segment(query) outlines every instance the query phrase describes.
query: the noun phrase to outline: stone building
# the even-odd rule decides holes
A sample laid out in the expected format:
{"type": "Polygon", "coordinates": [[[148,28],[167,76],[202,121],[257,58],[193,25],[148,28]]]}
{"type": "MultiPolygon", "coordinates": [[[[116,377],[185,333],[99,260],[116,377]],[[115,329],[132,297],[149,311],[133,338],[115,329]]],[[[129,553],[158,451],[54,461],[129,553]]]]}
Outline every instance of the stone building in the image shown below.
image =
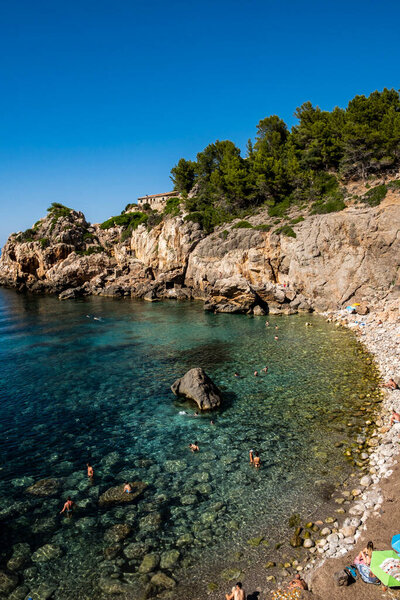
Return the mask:
{"type": "Polygon", "coordinates": [[[138,207],[142,209],[145,204],[148,204],[152,210],[163,211],[165,207],[166,203],[169,198],[179,197],[179,193],[175,191],[171,191],[173,192],[169,192],[158,194],[148,195],[138,198],[138,207]]]}

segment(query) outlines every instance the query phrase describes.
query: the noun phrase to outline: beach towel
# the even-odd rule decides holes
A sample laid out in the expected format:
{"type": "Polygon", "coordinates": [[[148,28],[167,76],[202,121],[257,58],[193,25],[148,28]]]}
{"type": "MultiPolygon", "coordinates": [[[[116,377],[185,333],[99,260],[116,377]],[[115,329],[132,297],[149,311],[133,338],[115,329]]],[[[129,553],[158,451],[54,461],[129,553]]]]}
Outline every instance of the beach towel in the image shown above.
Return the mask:
{"type": "Polygon", "coordinates": [[[365,583],[372,584],[380,584],[380,580],[372,574],[371,570],[369,566],[365,564],[357,564],[356,566],[361,578],[365,583]]]}

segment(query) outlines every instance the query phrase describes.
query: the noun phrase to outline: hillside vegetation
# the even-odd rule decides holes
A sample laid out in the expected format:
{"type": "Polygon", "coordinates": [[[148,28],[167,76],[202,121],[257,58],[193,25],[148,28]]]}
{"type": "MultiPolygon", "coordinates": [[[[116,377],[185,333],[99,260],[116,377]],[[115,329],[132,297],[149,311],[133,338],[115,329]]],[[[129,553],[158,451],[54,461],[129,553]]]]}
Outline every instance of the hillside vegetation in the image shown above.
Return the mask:
{"type": "MultiPolygon", "coordinates": [[[[255,141],[249,140],[246,158],[242,157],[239,148],[229,140],[213,142],[197,154],[196,162],[182,158],[170,172],[174,187],[182,196],[187,219],[199,222],[208,232],[217,225],[247,214],[261,205],[268,205],[270,216],[283,217],[292,206],[308,210],[313,214],[342,210],[345,206],[342,184],[354,179],[368,181],[386,174],[398,167],[400,162],[400,97],[398,91],[385,89],[381,92],[375,91],[368,97],[361,95],[351,100],[346,109],[336,108],[329,113],[306,102],[294,112],[299,122],[290,131],[284,121],[275,115],[263,119],[258,123],[255,141]]],[[[361,200],[371,204],[378,203],[386,193],[383,187],[361,200]]]]}

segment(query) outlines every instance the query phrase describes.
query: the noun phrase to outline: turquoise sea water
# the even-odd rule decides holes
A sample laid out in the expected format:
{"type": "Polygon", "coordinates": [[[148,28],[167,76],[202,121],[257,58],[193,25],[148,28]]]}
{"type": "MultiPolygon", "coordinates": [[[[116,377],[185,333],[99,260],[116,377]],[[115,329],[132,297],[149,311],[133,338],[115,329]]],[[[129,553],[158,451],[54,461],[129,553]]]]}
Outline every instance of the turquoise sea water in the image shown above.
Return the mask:
{"type": "Polygon", "coordinates": [[[193,579],[193,586],[219,578],[219,570],[227,567],[251,536],[264,535],[272,545],[286,533],[287,517],[294,512],[311,515],[322,501],[313,486],[317,478],[336,483],[349,471],[341,450],[333,443],[347,439],[349,414],[357,408],[358,396],[373,389],[371,374],[358,352],[359,346],[349,332],[337,329],[317,316],[269,317],[270,327],[265,327],[266,318],[205,313],[200,303],[148,303],[100,298],[63,302],[50,298],[21,295],[0,289],[0,504],[1,568],[5,567],[15,543],[29,543],[31,553],[48,543],[58,546],[63,555],[44,562],[26,562],[18,572],[18,587],[35,594],[43,583],[55,589],[52,598],[108,598],[110,594],[98,588],[99,580],[112,576],[129,595],[129,584],[142,591],[152,575],[136,573],[145,555],[179,550],[179,558],[172,568],[153,567],[179,580],[173,596],[178,599],[193,579]],[[177,401],[169,389],[174,380],[193,366],[202,366],[224,392],[224,406],[216,413],[194,417],[195,406],[177,401]],[[97,500],[102,491],[126,480],[140,480],[149,484],[142,498],[132,505],[99,510],[97,500]],[[51,498],[34,498],[24,490],[40,478],[58,478],[61,490],[51,498]],[[70,520],[58,514],[68,494],[75,500],[78,509],[70,520]],[[129,524],[130,530],[124,541],[113,540],[108,528],[115,524],[129,524]],[[249,448],[260,451],[263,468],[257,471],[248,465],[249,448]],[[86,478],[87,461],[94,465],[95,477],[93,485],[86,478]],[[198,440],[200,453],[190,453],[188,443],[198,440]],[[105,548],[115,545],[115,551],[104,555],[105,548]],[[190,566],[200,563],[202,575],[190,566]],[[268,364],[268,375],[260,371],[268,364]]]}

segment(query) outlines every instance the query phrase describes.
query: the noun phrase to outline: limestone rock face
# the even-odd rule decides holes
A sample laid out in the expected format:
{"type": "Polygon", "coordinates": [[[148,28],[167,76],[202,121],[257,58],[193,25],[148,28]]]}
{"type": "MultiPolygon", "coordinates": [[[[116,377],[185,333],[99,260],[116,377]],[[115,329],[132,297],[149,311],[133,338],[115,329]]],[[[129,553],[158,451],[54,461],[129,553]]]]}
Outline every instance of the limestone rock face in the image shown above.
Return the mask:
{"type": "Polygon", "coordinates": [[[171,388],[172,392],[177,396],[183,396],[196,402],[200,410],[209,410],[219,407],[222,401],[221,393],[202,368],[193,368],[186,373],[183,377],[175,381],[171,388]]]}
{"type": "MultiPolygon", "coordinates": [[[[166,298],[181,300],[194,298],[205,300],[205,308],[216,312],[289,314],[299,311],[336,309],[351,302],[359,303],[358,314],[365,314],[376,299],[400,289],[400,195],[377,207],[354,206],[337,213],[311,216],[293,226],[296,237],[290,237],[270,231],[263,231],[253,228],[240,229],[228,224],[207,235],[196,222],[185,221],[182,216],[168,217],[151,229],[141,225],[124,240],[122,227],[103,230],[97,225],[89,225],[81,212],[71,211],[60,214],[51,212],[24,233],[11,234],[0,256],[0,284],[34,292],[56,293],[63,301],[90,294],[117,297],[130,296],[154,300],[166,298]]],[[[270,219],[267,213],[260,212],[256,218],[261,222],[270,219]]]]}
{"type": "Polygon", "coordinates": [[[146,488],[148,484],[141,482],[131,482],[132,492],[128,493],[124,492],[124,484],[110,488],[100,496],[98,503],[99,503],[99,506],[111,506],[113,505],[130,503],[137,499],[143,492],[146,488]]]}

